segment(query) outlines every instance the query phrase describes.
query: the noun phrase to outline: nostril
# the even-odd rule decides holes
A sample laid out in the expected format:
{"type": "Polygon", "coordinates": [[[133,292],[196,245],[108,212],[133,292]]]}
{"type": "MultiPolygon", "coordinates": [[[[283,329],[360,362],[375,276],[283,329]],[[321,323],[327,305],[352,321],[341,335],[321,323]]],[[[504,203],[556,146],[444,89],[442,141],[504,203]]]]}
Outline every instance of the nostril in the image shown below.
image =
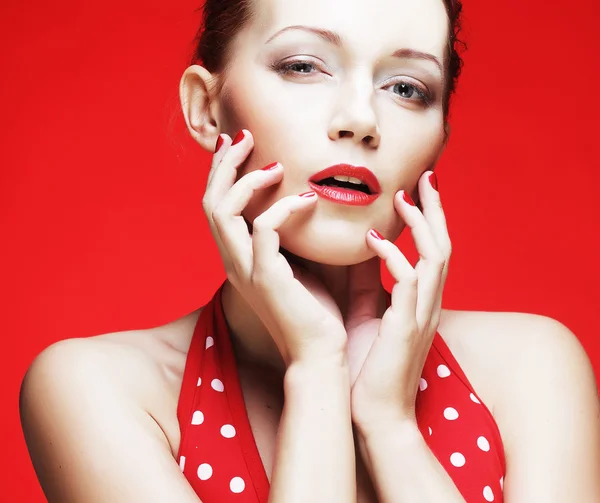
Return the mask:
{"type": "Polygon", "coordinates": [[[350,131],[339,131],[339,137],[341,138],[348,137],[352,137],[353,135],[354,134],[350,131]]]}

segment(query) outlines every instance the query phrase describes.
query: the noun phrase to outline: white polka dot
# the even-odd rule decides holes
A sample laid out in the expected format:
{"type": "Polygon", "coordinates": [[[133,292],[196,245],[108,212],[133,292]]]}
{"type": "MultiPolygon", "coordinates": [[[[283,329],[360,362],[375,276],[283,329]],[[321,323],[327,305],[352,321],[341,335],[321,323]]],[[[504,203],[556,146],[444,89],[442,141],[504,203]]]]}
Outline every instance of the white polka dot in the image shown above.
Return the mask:
{"type": "Polygon", "coordinates": [[[465,465],[466,461],[466,460],[463,454],[456,452],[450,456],[450,460],[453,466],[457,467],[461,467],[465,465]]]}
{"type": "Polygon", "coordinates": [[[471,400],[476,403],[479,404],[481,403],[476,396],[472,393],[470,395],[471,400]]]}
{"type": "Polygon", "coordinates": [[[202,381],[202,379],[203,378],[199,377],[197,382],[197,386],[200,386],[202,381]]]}
{"type": "Polygon", "coordinates": [[[451,375],[450,371],[447,366],[442,364],[437,367],[437,373],[439,377],[444,378],[445,378],[451,375]]]}
{"type": "Polygon", "coordinates": [[[488,441],[484,436],[480,436],[477,440],[477,444],[479,448],[483,451],[488,452],[490,449],[490,445],[488,441]]]}
{"type": "Polygon", "coordinates": [[[428,385],[427,381],[423,378],[421,378],[420,381],[419,387],[421,391],[425,391],[423,390],[427,389],[428,385]]]}
{"type": "Polygon", "coordinates": [[[211,383],[211,387],[215,390],[219,392],[223,392],[224,390],[224,385],[222,381],[218,379],[213,379],[211,383]]]}
{"type": "Polygon", "coordinates": [[[431,437],[432,433],[432,429],[433,428],[429,427],[429,434],[431,437]]]}
{"type": "Polygon", "coordinates": [[[213,346],[214,344],[214,340],[212,336],[208,336],[206,340],[205,350],[213,346]]]}
{"type": "Polygon", "coordinates": [[[451,407],[449,407],[444,410],[444,417],[448,420],[456,420],[459,416],[457,410],[451,407]]]}
{"type": "Polygon", "coordinates": [[[179,465],[182,472],[184,471],[186,458],[184,457],[186,456],[181,456],[180,458],[179,465]]]}
{"type": "Polygon", "coordinates": [[[207,463],[202,463],[204,464],[200,464],[197,471],[197,475],[200,480],[206,480],[210,479],[213,474],[213,470],[211,465],[207,463]]]}
{"type": "Polygon", "coordinates": [[[240,477],[234,477],[230,482],[230,490],[234,493],[241,493],[245,488],[245,484],[244,480],[240,477]]]}
{"type": "Polygon", "coordinates": [[[504,477],[502,476],[500,480],[500,486],[503,491],[503,489],[504,477]]]}
{"type": "Polygon", "coordinates": [[[490,502],[494,501],[494,495],[492,490],[490,486],[486,486],[483,491],[483,495],[486,500],[486,501],[490,502]]]}
{"type": "Polygon", "coordinates": [[[226,438],[232,438],[236,435],[236,431],[234,427],[234,426],[227,424],[222,426],[220,431],[222,436],[226,438]]]}
{"type": "Polygon", "coordinates": [[[199,425],[203,423],[204,421],[204,416],[202,412],[200,411],[195,411],[193,414],[191,424],[194,425],[199,425]]]}

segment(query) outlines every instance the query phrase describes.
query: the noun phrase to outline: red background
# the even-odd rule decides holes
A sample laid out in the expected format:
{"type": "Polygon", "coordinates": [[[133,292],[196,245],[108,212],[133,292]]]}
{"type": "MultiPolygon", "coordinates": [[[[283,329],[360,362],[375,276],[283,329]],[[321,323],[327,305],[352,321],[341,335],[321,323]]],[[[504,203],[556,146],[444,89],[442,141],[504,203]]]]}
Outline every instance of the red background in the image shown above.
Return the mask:
{"type": "MultiPolygon", "coordinates": [[[[201,0],[102,2],[4,0],[0,5],[0,114],[2,121],[0,157],[1,279],[5,296],[1,303],[3,336],[0,429],[4,454],[0,473],[3,501],[44,502],[27,454],[18,419],[18,386],[29,363],[44,347],[60,339],[164,324],[204,304],[224,276],[200,207],[209,158],[186,136],[178,110],[178,82],[192,48],[201,0]]],[[[600,348],[596,337],[599,270],[595,235],[600,212],[597,192],[600,180],[596,150],[600,109],[597,28],[600,4],[593,0],[574,0],[567,6],[557,0],[510,0],[490,2],[465,1],[466,66],[454,104],[451,141],[438,169],[440,185],[454,247],[445,308],[526,311],[558,318],[580,338],[598,372],[600,368],[600,348]]]]}

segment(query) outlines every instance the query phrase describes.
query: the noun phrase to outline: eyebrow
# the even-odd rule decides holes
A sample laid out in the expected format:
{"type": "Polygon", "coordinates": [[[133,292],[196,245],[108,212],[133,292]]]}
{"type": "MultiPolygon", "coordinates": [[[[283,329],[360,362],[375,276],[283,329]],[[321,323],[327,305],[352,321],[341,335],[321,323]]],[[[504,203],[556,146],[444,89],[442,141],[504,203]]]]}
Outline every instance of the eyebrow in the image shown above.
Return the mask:
{"type": "MultiPolygon", "coordinates": [[[[283,28],[270,37],[266,42],[266,44],[270,43],[272,40],[284,33],[291,30],[299,30],[314,34],[326,42],[338,47],[342,46],[342,39],[340,35],[332,31],[320,28],[302,25],[294,25],[283,28]]],[[[397,50],[392,53],[392,56],[397,58],[408,59],[424,60],[432,62],[436,65],[442,74],[444,74],[444,70],[442,65],[438,58],[431,54],[413,49],[407,48],[403,48],[397,50]]]]}

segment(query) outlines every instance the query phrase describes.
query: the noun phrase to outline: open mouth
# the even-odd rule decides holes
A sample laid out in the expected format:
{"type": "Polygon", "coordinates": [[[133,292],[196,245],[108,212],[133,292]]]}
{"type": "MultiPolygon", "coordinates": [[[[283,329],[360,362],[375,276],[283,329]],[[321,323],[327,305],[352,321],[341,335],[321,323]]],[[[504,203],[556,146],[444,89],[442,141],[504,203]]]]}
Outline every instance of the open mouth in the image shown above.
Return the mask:
{"type": "Polygon", "coordinates": [[[339,175],[335,176],[322,179],[323,180],[312,182],[317,185],[322,186],[338,187],[362,192],[369,195],[372,193],[368,186],[359,179],[357,178],[339,175]]]}

